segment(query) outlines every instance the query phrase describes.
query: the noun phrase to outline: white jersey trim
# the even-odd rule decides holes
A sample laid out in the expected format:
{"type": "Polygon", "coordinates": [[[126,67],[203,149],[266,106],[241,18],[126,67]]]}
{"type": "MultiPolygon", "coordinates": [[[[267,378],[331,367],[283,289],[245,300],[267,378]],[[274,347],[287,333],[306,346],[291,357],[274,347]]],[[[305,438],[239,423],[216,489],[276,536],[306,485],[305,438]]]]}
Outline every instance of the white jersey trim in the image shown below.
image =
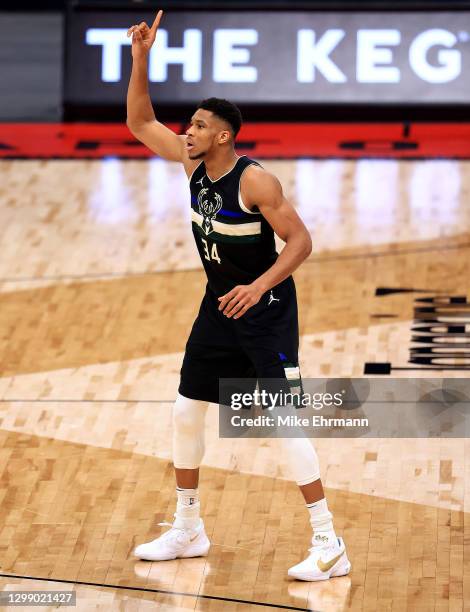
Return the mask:
{"type": "Polygon", "coordinates": [[[257,215],[262,214],[258,211],[253,211],[247,208],[244,204],[241,193],[241,179],[243,175],[247,168],[254,164],[249,164],[249,165],[245,167],[240,175],[239,181],[238,196],[238,202],[241,209],[248,214],[257,215]]]}
{"type": "MultiPolygon", "coordinates": [[[[261,222],[257,221],[257,222],[238,224],[228,224],[220,221],[212,220],[212,226],[217,233],[229,236],[242,236],[257,235],[261,233],[261,222]]],[[[203,222],[203,216],[198,213],[193,209],[191,209],[191,217],[194,222],[201,227],[203,222]]]]}
{"type": "Polygon", "coordinates": [[[300,370],[298,366],[294,367],[284,367],[285,375],[286,373],[286,378],[289,380],[296,380],[300,378],[300,370]]]}
{"type": "Polygon", "coordinates": [[[206,174],[205,175],[213,185],[214,184],[232,172],[235,168],[242,157],[246,157],[246,155],[242,155],[237,158],[237,159],[235,163],[229,171],[228,169],[228,171],[218,178],[214,180],[211,179],[206,170],[206,174]]]}

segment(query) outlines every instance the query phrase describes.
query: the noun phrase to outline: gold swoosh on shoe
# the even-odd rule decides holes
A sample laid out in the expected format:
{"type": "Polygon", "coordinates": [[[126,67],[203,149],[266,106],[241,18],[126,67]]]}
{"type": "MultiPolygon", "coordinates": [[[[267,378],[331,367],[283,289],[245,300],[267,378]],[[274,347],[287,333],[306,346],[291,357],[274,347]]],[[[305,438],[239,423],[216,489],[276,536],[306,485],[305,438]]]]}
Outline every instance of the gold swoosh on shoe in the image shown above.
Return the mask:
{"type": "Polygon", "coordinates": [[[318,559],[317,564],[318,568],[323,572],[329,571],[341,557],[344,553],[344,551],[341,552],[341,553],[329,561],[325,563],[326,562],[323,562],[321,558],[318,559]]]}

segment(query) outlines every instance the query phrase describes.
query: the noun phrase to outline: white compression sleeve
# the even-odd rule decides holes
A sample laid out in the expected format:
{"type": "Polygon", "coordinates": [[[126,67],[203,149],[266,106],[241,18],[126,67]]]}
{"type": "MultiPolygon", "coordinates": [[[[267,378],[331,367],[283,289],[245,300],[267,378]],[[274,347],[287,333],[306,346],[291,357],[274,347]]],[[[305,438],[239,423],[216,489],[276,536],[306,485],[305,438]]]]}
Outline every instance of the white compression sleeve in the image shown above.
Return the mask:
{"type": "Polygon", "coordinates": [[[292,477],[299,486],[308,484],[320,478],[320,471],[318,457],[312,442],[306,438],[282,438],[282,443],[283,451],[288,463],[292,477]]]}
{"type": "Polygon", "coordinates": [[[182,469],[195,469],[199,467],[203,457],[205,448],[204,441],[204,436],[205,416],[209,403],[204,401],[190,399],[178,394],[173,409],[173,455],[174,467],[182,469]]]}

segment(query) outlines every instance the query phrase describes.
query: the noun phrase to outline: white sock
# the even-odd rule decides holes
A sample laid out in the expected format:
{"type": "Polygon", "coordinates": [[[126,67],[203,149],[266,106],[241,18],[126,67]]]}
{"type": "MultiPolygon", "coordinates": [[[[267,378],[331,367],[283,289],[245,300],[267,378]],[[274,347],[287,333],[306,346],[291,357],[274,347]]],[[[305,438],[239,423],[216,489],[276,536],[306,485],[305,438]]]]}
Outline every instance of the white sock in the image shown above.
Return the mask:
{"type": "Polygon", "coordinates": [[[334,543],[336,539],[336,535],[333,526],[332,520],[333,516],[328,509],[326,498],[323,498],[315,502],[308,504],[306,504],[310,514],[310,521],[313,531],[312,543],[334,543]]]}
{"type": "Polygon", "coordinates": [[[200,506],[199,493],[198,489],[185,489],[177,487],[176,491],[177,495],[177,506],[173,526],[182,529],[194,529],[199,525],[200,519],[200,506]]]}

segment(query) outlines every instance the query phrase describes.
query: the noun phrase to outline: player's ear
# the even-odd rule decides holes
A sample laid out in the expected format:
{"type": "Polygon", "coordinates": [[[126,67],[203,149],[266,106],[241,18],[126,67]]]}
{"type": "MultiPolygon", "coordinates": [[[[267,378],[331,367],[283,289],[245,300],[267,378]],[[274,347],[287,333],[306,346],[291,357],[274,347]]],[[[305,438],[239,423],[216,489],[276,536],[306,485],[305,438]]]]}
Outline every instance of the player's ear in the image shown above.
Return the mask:
{"type": "Polygon", "coordinates": [[[229,130],[223,130],[219,135],[219,144],[224,144],[230,141],[231,135],[229,130]]]}

